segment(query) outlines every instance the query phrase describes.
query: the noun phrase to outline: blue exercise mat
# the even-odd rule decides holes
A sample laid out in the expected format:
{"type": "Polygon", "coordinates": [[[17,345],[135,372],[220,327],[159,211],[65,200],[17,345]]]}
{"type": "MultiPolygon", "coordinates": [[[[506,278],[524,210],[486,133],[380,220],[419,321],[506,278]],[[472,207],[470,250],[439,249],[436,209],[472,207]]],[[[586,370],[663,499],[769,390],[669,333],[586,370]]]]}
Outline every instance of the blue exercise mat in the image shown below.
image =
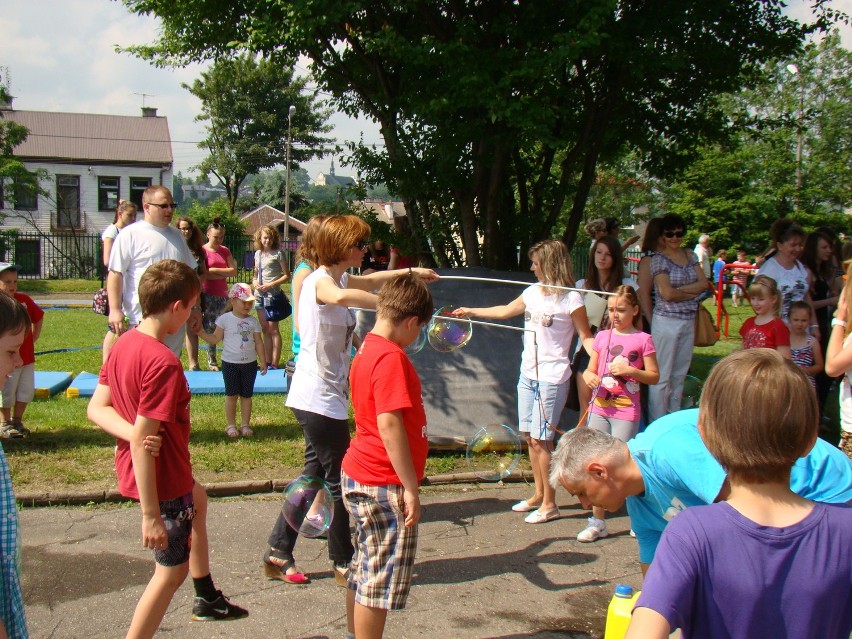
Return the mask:
{"type": "Polygon", "coordinates": [[[35,371],[35,378],[34,382],[35,390],[35,397],[42,399],[48,398],[62,391],[68,387],[72,380],[72,374],[68,372],[42,371],[35,371]]]}
{"type": "MultiPolygon", "coordinates": [[[[201,371],[186,371],[185,375],[192,394],[224,394],[224,384],[221,372],[201,371]]],[[[287,393],[287,383],[284,369],[269,370],[265,376],[258,374],[255,383],[254,392],[259,394],[280,393],[287,393]]],[[[66,397],[92,397],[98,381],[98,376],[92,373],[82,372],[74,378],[66,392],[66,397]]]]}

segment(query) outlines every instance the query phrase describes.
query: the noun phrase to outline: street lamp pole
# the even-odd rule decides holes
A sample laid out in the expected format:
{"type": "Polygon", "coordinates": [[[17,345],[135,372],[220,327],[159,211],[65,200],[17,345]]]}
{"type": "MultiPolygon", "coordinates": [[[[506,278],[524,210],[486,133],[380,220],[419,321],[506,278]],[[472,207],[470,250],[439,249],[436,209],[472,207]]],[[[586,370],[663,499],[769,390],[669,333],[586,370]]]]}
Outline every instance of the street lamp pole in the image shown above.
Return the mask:
{"type": "Polygon", "coordinates": [[[287,145],[286,150],[286,166],[284,215],[285,213],[284,230],[284,240],[288,258],[288,267],[292,269],[292,264],[290,264],[289,235],[289,227],[290,219],[289,215],[290,201],[291,153],[292,140],[291,136],[292,118],[296,110],[295,105],[290,105],[288,112],[287,145]]]}
{"type": "Polygon", "coordinates": [[[796,179],[795,206],[796,210],[801,210],[802,170],[803,138],[804,120],[804,100],[805,88],[804,81],[797,65],[793,64],[788,64],[787,69],[791,74],[798,77],[800,83],[799,92],[799,104],[797,128],[796,170],[796,179]]]}

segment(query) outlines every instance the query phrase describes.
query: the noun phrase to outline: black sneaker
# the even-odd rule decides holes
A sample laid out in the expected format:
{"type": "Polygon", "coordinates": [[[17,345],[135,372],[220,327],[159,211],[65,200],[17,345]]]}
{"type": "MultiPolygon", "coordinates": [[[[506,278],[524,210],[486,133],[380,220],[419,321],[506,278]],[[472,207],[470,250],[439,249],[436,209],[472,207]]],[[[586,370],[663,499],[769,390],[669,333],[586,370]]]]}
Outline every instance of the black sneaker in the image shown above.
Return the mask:
{"type": "Polygon", "coordinates": [[[214,601],[210,602],[201,597],[197,596],[194,599],[191,619],[194,621],[210,621],[239,619],[248,616],[248,611],[231,603],[227,597],[223,595],[221,591],[217,591],[218,596],[214,601]]]}

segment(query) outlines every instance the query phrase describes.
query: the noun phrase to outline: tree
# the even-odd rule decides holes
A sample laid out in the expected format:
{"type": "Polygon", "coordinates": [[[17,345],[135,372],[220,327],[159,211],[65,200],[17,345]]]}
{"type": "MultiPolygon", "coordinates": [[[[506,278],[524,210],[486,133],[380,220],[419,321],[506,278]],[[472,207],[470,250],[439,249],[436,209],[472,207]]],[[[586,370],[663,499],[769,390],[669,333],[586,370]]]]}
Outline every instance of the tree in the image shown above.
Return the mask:
{"type": "Polygon", "coordinates": [[[248,54],[219,59],[191,85],[182,85],[202,101],[202,112],[196,119],[207,123],[207,138],[199,145],[210,152],[198,167],[203,176],[213,174],[224,187],[231,212],[235,210],[240,187],[246,177],[263,169],[286,163],[289,107],[293,105],[291,161],[293,165],[322,155],[331,140],[322,136],[332,128],[326,122],[330,112],[310,93],[306,91],[308,77],[294,77],[293,66],[284,64],[284,59],[255,58],[248,54]]]}
{"type": "Polygon", "coordinates": [[[840,45],[839,35],[835,30],[817,43],[809,43],[797,57],[776,59],[765,64],[757,81],[747,88],[721,99],[719,104],[732,124],[732,134],[728,142],[703,146],[696,161],[665,191],[665,207],[684,216],[693,230],[688,240],[695,240],[698,233],[705,232],[712,235],[714,246],[730,248],[742,246],[752,253],[762,251],[767,245],[767,229],[778,217],[793,216],[808,229],[826,225],[848,234],[852,227],[842,211],[852,205],[852,54],[840,45]],[[802,143],[801,165],[796,155],[800,134],[802,143]]]}
{"type": "MultiPolygon", "coordinates": [[[[14,157],[14,149],[28,139],[29,132],[27,128],[12,121],[0,117],[0,185],[13,187],[7,190],[2,189],[4,199],[16,206],[18,198],[24,195],[29,198],[47,193],[40,187],[40,180],[45,177],[44,172],[30,171],[26,168],[23,162],[14,157]]],[[[3,78],[0,76],[0,103],[8,104],[11,100],[7,84],[3,84],[3,78]]]]}
{"type": "Polygon", "coordinates": [[[724,0],[713,4],[697,0],[623,0],[508,2],[500,0],[437,2],[428,0],[346,3],[310,0],[241,1],[237,11],[230,0],[123,0],[133,12],[157,14],[163,21],[163,35],[155,45],[132,48],[136,53],[162,63],[177,64],[245,51],[310,57],[318,84],[333,95],[335,106],[350,114],[364,113],[379,123],[385,144],[381,150],[354,144],[350,158],[368,183],[384,183],[404,200],[419,249],[427,254],[433,246],[439,263],[450,264],[460,245],[468,265],[515,267],[528,246],[564,226],[563,240],[573,245],[600,161],[613,160],[632,148],[641,154],[647,171],[664,176],[685,165],[696,147],[717,136],[725,124],[713,98],[720,93],[737,89],[760,62],[796,52],[806,28],[781,14],[781,4],[773,0],[724,0]]]}

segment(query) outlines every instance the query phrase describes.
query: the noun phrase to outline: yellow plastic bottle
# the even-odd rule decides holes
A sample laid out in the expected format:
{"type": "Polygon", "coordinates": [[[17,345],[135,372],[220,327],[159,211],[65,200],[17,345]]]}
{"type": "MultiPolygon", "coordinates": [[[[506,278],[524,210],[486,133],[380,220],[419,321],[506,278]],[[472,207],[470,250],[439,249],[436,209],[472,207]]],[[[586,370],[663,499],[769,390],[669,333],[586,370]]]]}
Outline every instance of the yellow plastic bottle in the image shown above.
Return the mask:
{"type": "Polygon", "coordinates": [[[607,618],[604,639],[623,639],[625,635],[630,622],[632,610],[641,591],[635,591],[631,586],[622,584],[617,584],[614,595],[608,607],[607,618]]]}

